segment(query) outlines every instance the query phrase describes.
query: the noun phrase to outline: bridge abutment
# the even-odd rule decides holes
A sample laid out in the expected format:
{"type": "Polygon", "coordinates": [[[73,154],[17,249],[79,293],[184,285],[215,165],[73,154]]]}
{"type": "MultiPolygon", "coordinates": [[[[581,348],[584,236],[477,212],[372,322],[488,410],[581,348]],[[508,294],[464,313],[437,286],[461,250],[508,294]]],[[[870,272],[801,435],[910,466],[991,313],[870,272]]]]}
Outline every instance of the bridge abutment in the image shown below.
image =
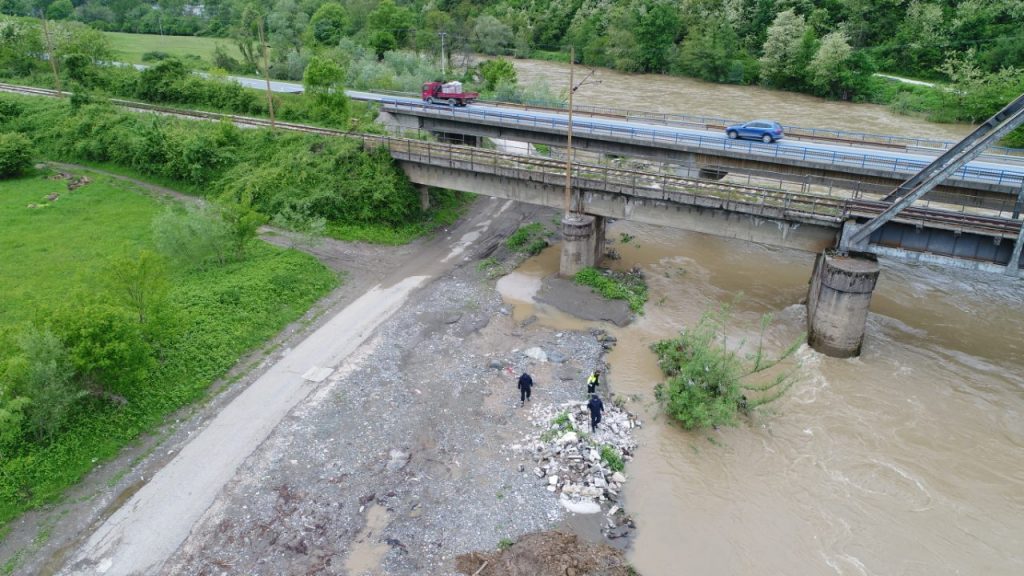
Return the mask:
{"type": "Polygon", "coordinates": [[[843,358],[857,356],[861,351],[870,301],[879,273],[877,258],[870,254],[860,253],[840,254],[830,249],[817,257],[810,285],[807,303],[808,321],[808,343],[812,348],[829,356],[843,358]]]}
{"type": "Polygon", "coordinates": [[[563,241],[561,250],[559,274],[564,277],[570,277],[576,274],[581,269],[599,264],[603,253],[603,249],[605,230],[605,217],[584,214],[573,214],[564,216],[561,224],[563,241]]]}
{"type": "Polygon", "coordinates": [[[419,197],[421,210],[425,212],[429,210],[430,206],[429,186],[422,184],[417,184],[416,187],[419,193],[419,197]]]}

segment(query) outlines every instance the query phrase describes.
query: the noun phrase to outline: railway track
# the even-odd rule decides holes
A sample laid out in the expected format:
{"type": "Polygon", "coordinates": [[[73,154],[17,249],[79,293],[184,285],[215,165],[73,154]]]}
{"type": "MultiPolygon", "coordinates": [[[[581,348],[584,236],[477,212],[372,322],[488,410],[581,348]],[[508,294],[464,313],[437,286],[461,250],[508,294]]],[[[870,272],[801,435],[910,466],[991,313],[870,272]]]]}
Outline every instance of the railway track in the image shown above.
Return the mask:
{"type": "MultiPolygon", "coordinates": [[[[890,206],[889,202],[859,198],[840,198],[756,187],[738,184],[686,178],[673,175],[577,163],[573,175],[578,187],[586,189],[632,189],[642,196],[686,203],[687,198],[703,198],[723,202],[733,207],[770,207],[783,211],[788,217],[838,226],[847,218],[869,219],[881,213],[890,206]]],[[[353,132],[279,121],[273,124],[278,129],[335,137],[359,138],[366,147],[386,146],[396,159],[458,168],[467,166],[472,170],[492,167],[496,170],[541,174],[561,180],[565,174],[565,164],[558,160],[509,154],[472,147],[353,132]]],[[[910,207],[902,212],[894,221],[915,225],[1014,239],[1021,233],[1022,224],[1020,220],[930,208],[910,207]]],[[[113,98],[110,102],[127,109],[208,121],[228,120],[237,125],[252,128],[271,128],[270,120],[245,116],[174,108],[113,98]]],[[[53,90],[0,83],[0,92],[37,96],[57,97],[58,93],[53,90]]]]}

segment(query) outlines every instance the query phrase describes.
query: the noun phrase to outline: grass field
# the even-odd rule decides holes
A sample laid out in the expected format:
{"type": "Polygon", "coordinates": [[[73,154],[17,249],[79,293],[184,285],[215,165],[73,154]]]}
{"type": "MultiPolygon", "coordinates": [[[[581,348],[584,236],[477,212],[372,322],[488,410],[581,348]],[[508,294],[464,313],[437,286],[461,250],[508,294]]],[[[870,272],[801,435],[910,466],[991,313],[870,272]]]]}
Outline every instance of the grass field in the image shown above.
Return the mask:
{"type": "Polygon", "coordinates": [[[73,296],[76,291],[88,290],[100,281],[102,264],[114,254],[147,244],[150,222],[162,208],[158,201],[132,190],[128,184],[114,180],[99,181],[69,194],[64,181],[36,177],[0,182],[0,221],[4,222],[0,235],[0,291],[4,296],[0,301],[0,326],[33,319],[35,311],[49,308],[53,302],[73,296]],[[56,202],[46,202],[48,194],[61,194],[56,202]],[[27,208],[34,203],[39,208],[27,208]]]}
{"type": "MultiPolygon", "coordinates": [[[[243,355],[267,341],[289,323],[301,317],[314,302],[337,285],[338,277],[308,255],[256,242],[245,259],[202,269],[167,263],[168,290],[163,315],[147,321],[148,331],[142,337],[153,360],[131,380],[122,402],[110,402],[94,394],[78,399],[71,414],[53,439],[40,442],[18,434],[18,424],[0,421],[0,486],[0,528],[23,511],[55,500],[94,466],[115,455],[127,443],[160,424],[166,415],[204,396],[211,383],[224,375],[243,355]]],[[[50,327],[60,338],[83,336],[74,326],[89,328],[94,342],[102,346],[102,311],[118,306],[107,280],[112,258],[131,255],[141,249],[155,250],[152,221],[172,204],[121,180],[90,173],[93,182],[70,193],[64,182],[38,174],[0,182],[0,342],[0,413],[7,407],[5,369],[20,352],[17,335],[25,333],[29,324],[50,327]],[[46,196],[60,194],[54,202],[46,196]]],[[[88,391],[106,382],[81,381],[88,391]]],[[[129,339],[115,340],[108,341],[128,347],[129,339]]],[[[0,572],[17,570],[3,565],[0,572]]]]}
{"type": "Polygon", "coordinates": [[[223,45],[232,57],[241,60],[241,55],[234,43],[230,39],[205,37],[183,36],[169,36],[112,32],[104,33],[109,39],[117,60],[130,63],[143,63],[142,56],[147,52],[164,52],[173,56],[185,56],[190,54],[198,56],[208,63],[212,63],[214,50],[217,44],[223,45]]]}

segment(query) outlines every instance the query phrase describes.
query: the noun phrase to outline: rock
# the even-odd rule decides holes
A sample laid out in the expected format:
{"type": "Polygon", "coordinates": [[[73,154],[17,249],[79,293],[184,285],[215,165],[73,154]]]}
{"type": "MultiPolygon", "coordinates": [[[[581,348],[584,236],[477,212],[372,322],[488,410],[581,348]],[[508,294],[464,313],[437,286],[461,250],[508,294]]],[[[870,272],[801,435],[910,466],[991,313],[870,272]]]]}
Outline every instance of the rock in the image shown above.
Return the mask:
{"type": "Polygon", "coordinates": [[[555,441],[559,445],[564,445],[570,443],[574,443],[578,441],[578,435],[574,432],[569,431],[555,441]]]}
{"type": "Polygon", "coordinates": [[[548,484],[551,485],[557,485],[560,476],[554,475],[548,477],[548,484]]]}
{"type": "Polygon", "coordinates": [[[375,501],[376,497],[375,493],[371,493],[360,497],[358,501],[360,506],[364,506],[369,503],[375,501]]]}
{"type": "Polygon", "coordinates": [[[557,351],[550,351],[547,356],[549,361],[553,363],[560,364],[567,362],[567,357],[561,353],[557,351]]]}
{"type": "Polygon", "coordinates": [[[392,449],[390,452],[390,459],[386,466],[387,470],[393,472],[403,469],[408,462],[410,457],[409,454],[397,449],[392,449]]]}
{"type": "Polygon", "coordinates": [[[491,359],[488,363],[488,368],[500,370],[503,368],[503,364],[500,361],[491,359]]]}
{"type": "Polygon", "coordinates": [[[547,362],[548,358],[547,354],[539,347],[533,347],[522,352],[528,357],[541,362],[547,362]]]}
{"type": "Polygon", "coordinates": [[[526,327],[534,323],[539,319],[536,315],[531,315],[531,316],[522,321],[520,324],[521,327],[526,327]]]}
{"type": "Polygon", "coordinates": [[[556,486],[552,485],[548,485],[546,489],[550,492],[554,492],[557,490],[556,486]]]}
{"type": "Polygon", "coordinates": [[[617,471],[613,473],[611,478],[613,482],[621,484],[626,481],[626,477],[620,472],[617,471]]]}
{"type": "Polygon", "coordinates": [[[608,517],[614,516],[621,508],[617,505],[615,505],[608,511],[607,516],[610,516],[608,517]]]}
{"type": "Polygon", "coordinates": [[[499,313],[503,315],[507,316],[511,314],[511,311],[507,308],[503,306],[499,309],[499,313]]]}
{"type": "Polygon", "coordinates": [[[452,324],[456,323],[460,320],[462,316],[462,312],[453,312],[445,315],[442,321],[446,324],[452,324]]]}
{"type": "Polygon", "coordinates": [[[564,498],[559,501],[565,509],[571,512],[579,514],[593,514],[601,512],[601,505],[591,500],[586,500],[574,501],[567,498],[564,498]]]}
{"type": "Polygon", "coordinates": [[[540,468],[539,467],[535,467],[534,469],[534,473],[538,478],[542,478],[545,476],[545,472],[540,468]]]}
{"type": "Polygon", "coordinates": [[[569,381],[577,379],[578,375],[576,369],[570,366],[564,364],[556,370],[555,375],[559,380],[564,381],[569,381]]]}

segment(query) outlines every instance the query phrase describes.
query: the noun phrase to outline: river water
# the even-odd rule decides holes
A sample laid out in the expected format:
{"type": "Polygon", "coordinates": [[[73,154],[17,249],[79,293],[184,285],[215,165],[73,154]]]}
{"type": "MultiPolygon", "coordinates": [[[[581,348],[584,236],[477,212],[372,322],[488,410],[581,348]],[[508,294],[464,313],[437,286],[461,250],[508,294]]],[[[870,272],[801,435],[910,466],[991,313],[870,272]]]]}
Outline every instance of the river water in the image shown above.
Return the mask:
{"type": "MultiPolygon", "coordinates": [[[[862,357],[844,360],[827,358],[803,346],[797,353],[799,379],[786,395],[734,428],[686,433],[659,414],[651,389],[662,378],[649,344],[696,322],[705,311],[742,294],[735,306],[729,341],[755,341],[759,315],[771,311],[776,317],[765,338],[769,349],[780,350],[803,333],[806,317],[802,303],[813,263],[813,255],[619,220],[609,225],[608,235],[623,258],[609,263],[615,268],[641,267],[649,282],[650,296],[645,315],[626,328],[607,327],[620,341],[608,357],[610,389],[635,398],[628,406],[645,417],[638,455],[627,467],[626,507],[639,523],[629,560],[646,576],[777,575],[1024,575],[1024,310],[1020,280],[885,262],[871,307],[862,357]],[[636,237],[624,244],[622,233],[636,237]]],[[[536,313],[543,324],[578,329],[587,324],[530,302],[529,291],[516,290],[558,270],[557,246],[530,260],[498,286],[521,319],[536,313]]],[[[746,117],[768,113],[718,96],[701,109],[668,111],[746,117]]],[[[827,124],[830,113],[855,117],[862,107],[837,104],[848,112],[827,111],[833,104],[811,101],[803,123],[849,129],[848,123],[827,124]]],[[[547,70],[551,64],[526,62],[529,73],[547,70]]],[[[623,106],[609,97],[594,104],[623,106]]],[[[798,115],[797,104],[790,102],[786,114],[798,115]]],[[[799,120],[779,113],[774,116],[787,123],[799,120]]],[[[892,125],[880,120],[879,130],[891,132],[892,125]]],[[[919,136],[931,128],[916,121],[919,136]]],[[[778,95],[779,99],[798,101],[800,96],[778,95]]],[[[689,86],[692,80],[663,79],[689,86]]],[[[882,108],[862,114],[888,114],[882,108]]]]}
{"type": "MultiPolygon", "coordinates": [[[[651,74],[628,74],[600,68],[574,94],[574,104],[664,113],[685,114],[739,120],[762,118],[774,119],[784,124],[806,127],[825,128],[923,138],[960,139],[973,129],[969,124],[931,124],[914,117],[895,115],[886,106],[822,100],[812,96],[757,87],[709,83],[693,79],[651,74]]],[[[514,60],[520,85],[544,84],[555,93],[566,93],[568,86],[568,64],[530,60],[514,60]]],[[[591,70],[578,65],[575,72],[577,84],[591,70]]]]}

